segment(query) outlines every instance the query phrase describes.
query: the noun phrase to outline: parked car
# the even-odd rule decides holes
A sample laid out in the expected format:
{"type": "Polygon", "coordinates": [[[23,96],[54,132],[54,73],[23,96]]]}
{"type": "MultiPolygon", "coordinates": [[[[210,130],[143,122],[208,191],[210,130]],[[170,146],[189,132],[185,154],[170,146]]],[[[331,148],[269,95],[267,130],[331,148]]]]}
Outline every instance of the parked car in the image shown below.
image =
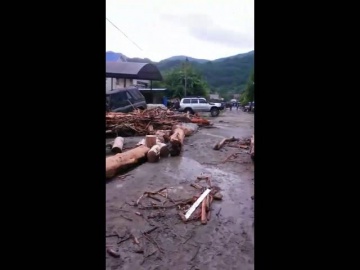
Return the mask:
{"type": "Polygon", "coordinates": [[[141,93],[135,86],[131,88],[125,88],[117,89],[106,91],[106,111],[129,113],[135,109],[146,109],[147,105],[144,97],[141,93]]]}
{"type": "Polygon", "coordinates": [[[197,112],[210,112],[212,117],[218,116],[221,110],[224,110],[224,106],[220,103],[209,103],[205,98],[201,97],[187,97],[181,99],[179,109],[180,112],[188,112],[192,114],[196,113],[197,112]]]}

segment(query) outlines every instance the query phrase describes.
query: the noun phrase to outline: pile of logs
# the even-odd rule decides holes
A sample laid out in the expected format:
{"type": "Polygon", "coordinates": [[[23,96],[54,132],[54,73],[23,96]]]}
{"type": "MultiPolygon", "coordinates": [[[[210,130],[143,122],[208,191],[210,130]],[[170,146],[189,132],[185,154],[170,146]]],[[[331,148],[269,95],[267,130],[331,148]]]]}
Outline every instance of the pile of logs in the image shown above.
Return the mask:
{"type": "Polygon", "coordinates": [[[112,178],[120,171],[128,168],[129,166],[141,163],[147,161],[152,163],[157,162],[162,158],[168,157],[169,155],[174,156],[179,156],[183,148],[185,135],[191,135],[191,130],[180,125],[176,125],[170,130],[157,130],[154,135],[147,135],[137,143],[136,147],[125,152],[123,150],[124,138],[118,136],[114,141],[112,147],[112,151],[116,155],[106,158],[106,178],[112,178]]]}
{"type": "Polygon", "coordinates": [[[143,110],[135,110],[131,113],[109,112],[106,115],[106,133],[115,133],[119,136],[137,136],[154,135],[157,130],[171,130],[173,126],[182,122],[187,123],[197,123],[199,126],[210,125],[209,121],[201,117],[183,113],[184,114],[178,114],[170,110],[159,107],[155,108],[143,110]]]}

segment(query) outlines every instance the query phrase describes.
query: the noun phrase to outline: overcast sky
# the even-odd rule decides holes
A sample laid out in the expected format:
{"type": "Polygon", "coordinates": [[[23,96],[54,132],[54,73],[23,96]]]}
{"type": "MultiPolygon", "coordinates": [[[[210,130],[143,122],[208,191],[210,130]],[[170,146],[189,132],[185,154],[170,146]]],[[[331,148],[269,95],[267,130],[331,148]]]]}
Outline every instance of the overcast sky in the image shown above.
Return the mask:
{"type": "Polygon", "coordinates": [[[171,0],[106,0],[106,17],[128,36],[129,40],[110,23],[106,20],[106,50],[122,53],[129,57],[149,58],[154,61],[159,61],[172,56],[184,55],[196,58],[212,60],[254,50],[254,0],[183,0],[179,1],[171,0]],[[131,42],[135,42],[142,50],[131,42]]]}

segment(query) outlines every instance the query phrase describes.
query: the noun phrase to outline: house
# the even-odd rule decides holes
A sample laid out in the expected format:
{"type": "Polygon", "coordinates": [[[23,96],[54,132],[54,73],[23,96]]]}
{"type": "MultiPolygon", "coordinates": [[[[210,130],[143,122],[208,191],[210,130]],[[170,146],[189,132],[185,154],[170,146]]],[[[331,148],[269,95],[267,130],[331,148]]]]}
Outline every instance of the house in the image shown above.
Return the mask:
{"type": "Polygon", "coordinates": [[[219,94],[210,94],[209,97],[210,100],[219,100],[220,98],[219,94]]]}
{"type": "Polygon", "coordinates": [[[240,94],[233,94],[233,98],[235,99],[239,99],[240,98],[240,94]]]}
{"type": "Polygon", "coordinates": [[[151,91],[152,89],[152,80],[159,81],[163,79],[161,74],[159,70],[155,65],[148,63],[119,62],[106,62],[106,91],[110,91],[114,89],[124,88],[136,85],[140,88],[147,89],[148,85],[149,87],[151,96],[147,98],[149,103],[153,103],[154,95],[155,91],[151,91]],[[148,81],[149,83],[145,82],[148,81]]]}
{"type": "Polygon", "coordinates": [[[147,88],[139,88],[139,90],[143,95],[145,97],[146,103],[160,104],[164,104],[164,97],[166,97],[166,94],[167,88],[151,88],[153,89],[147,88]]]}
{"type": "MultiPolygon", "coordinates": [[[[149,80],[145,80],[131,79],[125,80],[120,78],[111,82],[111,78],[106,78],[106,88],[107,90],[121,88],[131,86],[147,87],[151,85],[149,80]]],[[[127,60],[126,56],[125,56],[120,53],[116,53],[110,51],[106,53],[106,63],[110,62],[114,62],[119,63],[127,62],[127,60]]]]}

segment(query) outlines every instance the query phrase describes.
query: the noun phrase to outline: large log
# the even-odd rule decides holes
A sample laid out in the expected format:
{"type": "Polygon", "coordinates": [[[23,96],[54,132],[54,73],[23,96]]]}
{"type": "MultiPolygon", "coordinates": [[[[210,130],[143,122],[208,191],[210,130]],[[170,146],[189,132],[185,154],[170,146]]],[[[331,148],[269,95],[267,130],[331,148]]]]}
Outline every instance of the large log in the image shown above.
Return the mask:
{"type": "Polygon", "coordinates": [[[238,139],[234,137],[230,138],[225,138],[223,139],[219,142],[213,147],[214,150],[218,150],[222,148],[225,143],[229,142],[238,141],[238,139]]]}
{"type": "Polygon", "coordinates": [[[156,140],[157,136],[155,135],[146,135],[145,140],[145,145],[150,148],[156,144],[156,140]]]}
{"type": "Polygon", "coordinates": [[[171,130],[157,130],[155,134],[155,135],[160,136],[164,136],[165,135],[170,136],[171,134],[171,130]]]}
{"type": "Polygon", "coordinates": [[[165,144],[158,138],[157,137],[156,144],[157,145],[160,147],[160,157],[168,157],[169,155],[169,150],[166,144],[165,144]]]}
{"type": "Polygon", "coordinates": [[[175,125],[172,127],[172,131],[173,131],[177,128],[182,128],[185,134],[185,136],[190,136],[195,132],[198,130],[198,125],[193,123],[183,123],[175,125]]]}
{"type": "Polygon", "coordinates": [[[199,125],[199,126],[204,125],[210,125],[210,121],[209,121],[206,119],[198,117],[195,117],[191,119],[191,123],[195,123],[199,125]]]}
{"type": "Polygon", "coordinates": [[[142,159],[146,159],[146,153],[150,150],[147,146],[142,145],[135,148],[125,152],[117,154],[113,156],[106,158],[106,178],[110,178],[116,175],[120,170],[125,168],[129,165],[139,163],[142,159]]]}
{"type": "Polygon", "coordinates": [[[152,146],[152,148],[148,151],[147,156],[148,162],[153,163],[159,161],[160,157],[160,146],[156,144],[157,145],[152,146]]]}
{"type": "Polygon", "coordinates": [[[169,149],[171,157],[172,156],[178,156],[181,152],[185,135],[184,130],[181,128],[177,128],[173,131],[175,132],[170,136],[170,149],[169,149]]]}
{"type": "Polygon", "coordinates": [[[121,153],[123,149],[124,139],[125,138],[120,137],[116,137],[112,146],[111,152],[112,151],[114,153],[121,153]]]}

